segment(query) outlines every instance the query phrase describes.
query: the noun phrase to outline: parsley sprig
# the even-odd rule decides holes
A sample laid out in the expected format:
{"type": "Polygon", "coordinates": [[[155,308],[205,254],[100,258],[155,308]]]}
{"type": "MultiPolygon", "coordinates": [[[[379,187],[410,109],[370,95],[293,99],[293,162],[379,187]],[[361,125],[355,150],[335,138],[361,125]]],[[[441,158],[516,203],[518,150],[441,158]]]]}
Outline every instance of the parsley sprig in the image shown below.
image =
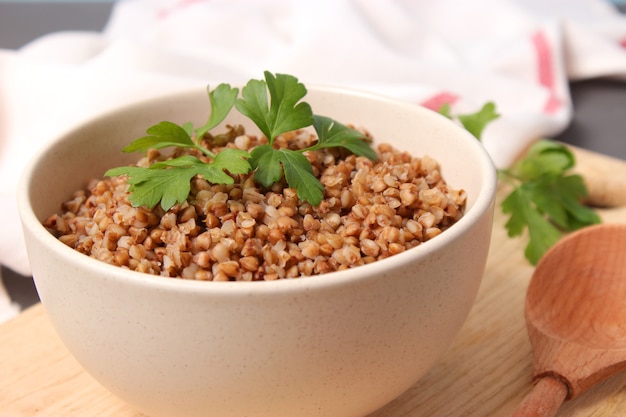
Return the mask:
{"type": "Polygon", "coordinates": [[[196,149],[209,158],[211,162],[205,162],[193,155],[186,155],[152,164],[148,167],[131,166],[114,168],[107,171],[104,176],[128,175],[129,201],[135,206],[154,207],[160,202],[162,208],[166,211],[176,204],[185,201],[191,191],[191,180],[195,175],[200,175],[212,183],[221,184],[231,184],[235,181],[227,172],[234,174],[244,174],[250,171],[249,156],[248,152],[232,148],[227,148],[216,154],[205,148],[200,141],[204,134],[221,123],[234,105],[239,90],[222,83],[213,91],[208,90],[209,99],[212,105],[210,116],[205,124],[195,130],[190,122],[180,126],[172,122],[164,121],[147,129],[147,135],[137,139],[123,149],[124,152],[144,152],[150,149],[161,149],[169,147],[188,148],[196,149]]]}
{"type": "Polygon", "coordinates": [[[304,155],[305,152],[332,147],[343,147],[355,154],[365,156],[371,159],[376,159],[376,153],[367,143],[363,134],[327,117],[314,115],[308,103],[300,101],[306,95],[306,89],[294,76],[283,75],[281,80],[266,71],[265,76],[266,82],[252,80],[242,90],[242,98],[237,101],[236,106],[239,111],[251,119],[268,139],[268,144],[258,146],[252,150],[250,161],[252,169],[256,170],[253,178],[266,188],[280,180],[283,174],[288,185],[297,190],[298,197],[315,205],[319,204],[323,198],[323,186],[315,176],[311,165],[304,155]],[[280,134],[306,127],[312,124],[318,136],[318,141],[310,147],[298,150],[282,148],[276,149],[273,142],[280,134]],[[270,97],[266,96],[268,90],[270,97]]]}
{"type": "Polygon", "coordinates": [[[529,242],[525,250],[525,255],[532,264],[536,264],[546,251],[559,240],[563,233],[575,230],[593,224],[600,223],[600,217],[591,209],[581,204],[582,199],[587,196],[587,190],[582,177],[576,174],[568,174],[569,170],[575,166],[573,153],[563,145],[549,140],[540,140],[534,144],[524,158],[520,160],[509,169],[500,170],[498,177],[514,186],[513,190],[501,204],[503,212],[510,215],[506,225],[509,237],[521,235],[526,227],[529,234],[529,242]]]}
{"type": "MultiPolygon", "coordinates": [[[[590,208],[580,203],[587,194],[587,189],[581,176],[569,172],[575,165],[574,155],[565,145],[549,140],[543,139],[534,143],[526,154],[508,169],[498,169],[498,178],[511,186],[512,190],[501,203],[502,212],[510,216],[505,225],[509,238],[522,235],[524,230],[528,230],[529,240],[525,249],[525,256],[531,264],[536,265],[545,252],[559,240],[565,233],[600,222],[600,217],[590,208]]],[[[479,140],[486,125],[499,117],[493,103],[488,103],[475,113],[457,116],[458,121],[479,140]]],[[[448,107],[444,106],[439,112],[453,119],[448,107]]]]}
{"type": "Polygon", "coordinates": [[[106,176],[127,175],[131,204],[151,208],[159,204],[166,211],[176,204],[184,202],[190,193],[190,182],[197,175],[214,184],[232,184],[234,180],[232,175],[254,173],[254,180],[266,188],[284,178],[289,187],[295,188],[299,198],[313,205],[319,205],[323,198],[323,186],[314,174],[312,166],[304,153],[325,148],[342,147],[359,156],[365,156],[373,160],[377,157],[375,151],[371,148],[365,135],[330,118],[313,114],[311,106],[302,100],[307,92],[306,87],[293,76],[285,74],[275,74],[265,71],[265,80],[250,80],[242,89],[240,98],[238,89],[222,83],[212,90],[206,88],[212,108],[206,124],[194,129],[192,122],[181,126],[165,120],[147,129],[147,135],[136,140],[122,150],[126,152],[145,152],[151,149],[161,149],[170,147],[195,149],[204,155],[204,160],[192,155],[186,155],[158,162],[146,167],[131,166],[114,168],[107,171],[106,176]],[[225,147],[216,154],[202,145],[203,137],[222,122],[234,107],[253,122],[267,139],[268,143],[255,148],[250,152],[243,150],[225,147]],[[275,147],[275,140],[280,134],[312,126],[318,135],[318,141],[304,149],[295,150],[275,147]]]}

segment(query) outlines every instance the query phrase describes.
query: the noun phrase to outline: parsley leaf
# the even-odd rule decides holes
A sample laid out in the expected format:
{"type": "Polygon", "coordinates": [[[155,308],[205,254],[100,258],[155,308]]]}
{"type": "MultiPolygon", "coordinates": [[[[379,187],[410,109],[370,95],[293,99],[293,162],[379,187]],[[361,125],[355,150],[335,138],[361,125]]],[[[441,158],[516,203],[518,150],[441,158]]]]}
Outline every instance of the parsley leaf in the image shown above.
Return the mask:
{"type": "Polygon", "coordinates": [[[317,143],[309,148],[309,150],[314,150],[322,148],[341,147],[346,148],[355,155],[364,156],[373,160],[377,160],[377,154],[369,145],[369,141],[363,134],[340,123],[328,117],[314,115],[314,121],[313,125],[319,139],[317,143]]]}
{"type": "Polygon", "coordinates": [[[223,184],[231,184],[235,181],[225,171],[235,174],[245,174],[250,170],[250,166],[246,159],[249,155],[246,151],[235,149],[225,149],[217,154],[213,162],[207,164],[194,156],[187,155],[155,163],[147,167],[139,167],[133,166],[113,168],[106,172],[104,176],[112,176],[127,175],[130,195],[129,200],[133,206],[144,206],[151,209],[160,202],[162,208],[166,211],[176,204],[184,202],[189,195],[191,179],[197,175],[202,175],[208,182],[223,184]]]}
{"type": "Polygon", "coordinates": [[[302,200],[307,201],[314,205],[319,205],[323,198],[323,193],[324,187],[319,180],[315,177],[310,163],[306,157],[301,153],[285,149],[281,149],[277,153],[282,164],[286,180],[289,186],[296,189],[298,197],[302,200]]]}
{"type": "Polygon", "coordinates": [[[195,148],[196,145],[187,131],[182,127],[172,122],[164,121],[147,129],[148,135],[140,138],[134,141],[122,150],[129,153],[140,151],[146,151],[150,149],[161,149],[167,147],[195,148]]]}
{"type": "Polygon", "coordinates": [[[575,163],[573,154],[565,147],[555,142],[546,140],[540,140],[533,145],[527,152],[526,157],[517,162],[511,169],[511,173],[522,180],[527,181],[535,180],[545,175],[558,175],[574,167],[575,163]]]}
{"type": "Polygon", "coordinates": [[[236,102],[239,91],[239,88],[232,88],[227,84],[219,84],[214,90],[210,90],[207,85],[207,90],[211,106],[211,112],[208,120],[204,125],[196,129],[195,133],[197,138],[201,138],[210,130],[218,126],[226,117],[236,102]]]}
{"type": "Polygon", "coordinates": [[[488,102],[476,113],[458,116],[459,120],[465,128],[477,138],[481,138],[482,133],[485,127],[491,122],[499,117],[499,115],[495,109],[495,104],[492,102],[488,102]]]}
{"type": "Polygon", "coordinates": [[[108,171],[104,175],[111,176],[127,175],[129,185],[129,200],[133,206],[144,206],[148,208],[152,208],[160,202],[162,209],[167,210],[177,203],[181,203],[185,201],[190,191],[190,182],[197,172],[193,166],[178,166],[177,169],[158,169],[130,166],[115,168],[108,171]]]}
{"type": "Polygon", "coordinates": [[[520,236],[526,227],[529,229],[529,242],[525,249],[525,256],[530,263],[535,265],[547,250],[557,242],[561,236],[561,231],[556,228],[553,224],[534,207],[532,193],[528,191],[529,186],[521,185],[513,190],[503,201],[501,205],[503,213],[511,215],[505,225],[509,237],[520,236]]]}
{"type": "Polygon", "coordinates": [[[281,160],[279,153],[269,145],[260,145],[252,150],[250,161],[252,169],[256,170],[254,178],[260,184],[265,187],[269,187],[274,183],[278,182],[282,178],[283,172],[280,164],[281,160]]]}
{"type": "Polygon", "coordinates": [[[266,70],[265,75],[265,81],[257,80],[250,80],[242,90],[242,98],[238,99],[235,105],[240,112],[252,120],[266,137],[271,145],[276,137],[281,134],[309,126],[313,123],[313,114],[309,103],[299,101],[306,95],[307,91],[304,85],[298,82],[297,78],[290,75],[282,74],[273,75],[266,70]],[[268,90],[270,94],[270,102],[268,107],[268,90]]]}
{"type": "MultiPolygon", "coordinates": [[[[463,127],[471,133],[475,137],[480,140],[484,129],[489,123],[499,118],[499,114],[496,111],[496,105],[492,102],[487,102],[479,111],[468,114],[457,115],[456,117],[463,127]]],[[[454,120],[455,116],[452,115],[450,107],[448,103],[444,103],[440,108],[438,112],[448,118],[454,120]]]]}
{"type": "Polygon", "coordinates": [[[284,176],[286,181],[289,186],[295,189],[299,198],[314,205],[318,205],[323,198],[323,186],[319,180],[314,176],[310,162],[301,152],[287,149],[280,149],[276,150],[268,145],[262,145],[255,148],[251,153],[251,166],[256,170],[254,179],[266,188],[277,182],[284,176]]]}
{"type": "MultiPolygon", "coordinates": [[[[204,166],[212,169],[216,169],[222,171],[227,171],[233,174],[247,174],[251,168],[247,159],[250,155],[247,151],[231,148],[226,148],[219,152],[214,159],[212,163],[205,163],[204,166]]],[[[210,181],[214,183],[222,183],[220,182],[214,182],[207,178],[210,181]]],[[[202,174],[206,176],[205,172],[199,172],[202,174]]],[[[226,182],[229,184],[233,182],[226,182]]]]}
{"type": "Polygon", "coordinates": [[[582,178],[578,175],[571,175],[563,176],[560,175],[556,176],[546,176],[533,182],[526,183],[532,188],[533,201],[539,210],[547,215],[555,225],[564,230],[575,230],[585,225],[597,223],[599,220],[595,212],[587,207],[580,205],[580,201],[587,195],[586,189],[582,178]]]}

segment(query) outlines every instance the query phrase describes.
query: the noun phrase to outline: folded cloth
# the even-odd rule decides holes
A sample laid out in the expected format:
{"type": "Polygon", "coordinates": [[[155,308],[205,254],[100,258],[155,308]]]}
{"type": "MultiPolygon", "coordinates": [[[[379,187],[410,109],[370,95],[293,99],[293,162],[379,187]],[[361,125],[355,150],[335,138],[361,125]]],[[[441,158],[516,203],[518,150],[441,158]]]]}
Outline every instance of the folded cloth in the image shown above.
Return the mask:
{"type": "Polygon", "coordinates": [[[128,0],[117,2],[103,32],[60,32],[43,36],[17,51],[0,50],[0,208],[3,221],[0,236],[0,263],[24,275],[30,274],[15,205],[16,180],[34,151],[55,136],[97,114],[129,102],[217,82],[241,83],[250,78],[262,78],[263,70],[293,74],[308,85],[319,83],[362,89],[436,109],[446,102],[456,114],[475,111],[488,101],[494,101],[501,116],[484,131],[483,142],[498,167],[507,166],[533,139],[559,134],[571,120],[573,111],[567,81],[606,76],[621,78],[626,75],[626,19],[605,0],[471,0],[320,0],[315,2],[291,0],[128,0]]]}

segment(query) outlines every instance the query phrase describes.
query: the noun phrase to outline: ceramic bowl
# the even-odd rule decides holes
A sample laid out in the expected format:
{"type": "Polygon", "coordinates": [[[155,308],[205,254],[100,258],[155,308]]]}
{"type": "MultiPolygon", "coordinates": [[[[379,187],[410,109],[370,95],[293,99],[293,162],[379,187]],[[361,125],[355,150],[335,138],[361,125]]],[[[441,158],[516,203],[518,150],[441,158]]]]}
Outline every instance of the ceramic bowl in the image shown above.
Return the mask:
{"type": "MultiPolygon", "coordinates": [[[[268,282],[198,282],[147,275],[112,266],[76,252],[54,238],[40,223],[91,177],[101,177],[106,169],[133,161],[139,156],[123,154],[119,149],[144,134],[146,128],[163,120],[203,123],[210,109],[204,89],[149,100],[105,114],[63,135],[42,149],[24,172],[19,191],[19,207],[34,279],[44,308],[62,340],[84,369],[106,388],[138,410],[152,417],[363,417],[396,398],[423,376],[452,344],[471,309],[484,271],[490,238],[496,183],[495,169],[486,151],[474,137],[441,115],[418,106],[358,92],[323,87],[310,89],[306,99],[317,113],[367,128],[376,137],[417,156],[428,154],[441,163],[443,175],[452,186],[468,191],[468,211],[458,223],[428,242],[390,258],[353,269],[306,278],[268,282]]],[[[234,111],[227,121],[240,121],[234,111]]]]}

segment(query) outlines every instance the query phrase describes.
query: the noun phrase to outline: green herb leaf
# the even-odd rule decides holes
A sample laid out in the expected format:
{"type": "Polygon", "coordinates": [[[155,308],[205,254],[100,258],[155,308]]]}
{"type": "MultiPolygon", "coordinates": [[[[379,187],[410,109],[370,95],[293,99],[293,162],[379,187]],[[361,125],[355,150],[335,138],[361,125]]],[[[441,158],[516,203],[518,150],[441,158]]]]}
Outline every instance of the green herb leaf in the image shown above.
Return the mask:
{"type": "Polygon", "coordinates": [[[192,166],[184,167],[180,166],[175,169],[159,169],[140,167],[122,167],[109,170],[104,174],[108,176],[127,175],[129,186],[129,200],[133,206],[144,206],[148,208],[152,208],[160,202],[163,209],[167,211],[177,203],[181,203],[186,200],[190,191],[190,181],[196,174],[196,169],[192,166]]]}
{"type": "Polygon", "coordinates": [[[226,117],[236,102],[239,92],[239,88],[233,88],[227,84],[220,84],[212,91],[207,85],[207,90],[211,106],[211,112],[208,121],[202,126],[196,129],[196,137],[201,138],[209,131],[219,125],[226,117]]]}
{"type": "Polygon", "coordinates": [[[318,205],[323,198],[323,192],[324,188],[318,179],[314,176],[311,164],[308,160],[301,152],[287,149],[282,149],[276,150],[268,145],[262,145],[252,150],[251,155],[252,167],[256,170],[254,180],[265,187],[268,187],[277,182],[284,176],[287,183],[290,187],[295,189],[299,198],[314,205],[318,205]]]}
{"type": "Polygon", "coordinates": [[[323,198],[323,193],[324,187],[319,180],[315,177],[310,163],[306,157],[297,151],[283,149],[277,152],[283,167],[287,184],[292,188],[296,189],[298,197],[302,200],[306,201],[315,206],[319,205],[323,198]]]}
{"type": "Polygon", "coordinates": [[[270,118],[273,122],[271,137],[272,139],[281,134],[309,126],[313,123],[313,114],[309,103],[299,101],[306,95],[307,91],[304,85],[298,81],[296,77],[284,74],[277,74],[276,76],[265,70],[265,77],[271,100],[270,113],[270,118]]]}
{"type": "MultiPolygon", "coordinates": [[[[480,140],[484,128],[491,122],[499,117],[494,103],[488,102],[477,112],[458,116],[459,120],[466,130],[467,130],[478,139],[480,140]]],[[[449,107],[447,110],[449,116],[449,107]]]]}
{"type": "Polygon", "coordinates": [[[273,184],[281,180],[283,173],[281,162],[280,154],[269,145],[262,145],[252,149],[250,161],[252,169],[255,170],[254,177],[255,181],[265,187],[269,187],[273,184]]]}
{"type": "Polygon", "coordinates": [[[573,153],[564,146],[553,141],[545,140],[539,140],[530,148],[526,156],[511,167],[511,172],[517,177],[524,181],[537,179],[545,175],[560,175],[564,173],[575,165],[575,161],[573,153]]]}
{"type": "Polygon", "coordinates": [[[235,174],[248,173],[250,166],[246,159],[249,155],[246,151],[231,149],[225,149],[217,155],[214,161],[210,163],[206,163],[191,155],[187,155],[172,159],[155,163],[148,167],[121,167],[108,170],[104,175],[109,176],[127,175],[129,185],[129,200],[133,206],[143,206],[151,208],[161,202],[161,207],[166,211],[176,204],[184,202],[188,197],[190,190],[190,180],[197,175],[201,175],[210,182],[216,184],[231,184],[235,181],[225,171],[235,174]]]}
{"type": "Polygon", "coordinates": [[[269,140],[274,140],[271,137],[272,131],[267,94],[267,86],[265,82],[261,80],[250,80],[242,89],[242,97],[236,101],[235,106],[238,111],[253,121],[260,130],[269,140]]]}
{"type": "Polygon", "coordinates": [[[183,127],[171,122],[164,121],[147,129],[148,135],[140,138],[134,141],[122,150],[129,153],[139,151],[145,152],[150,149],[159,149],[172,146],[186,148],[193,148],[196,146],[189,134],[183,127]]]}
{"type": "Polygon", "coordinates": [[[502,203],[502,212],[511,216],[505,225],[509,236],[512,237],[521,235],[527,226],[529,234],[529,241],[525,249],[525,256],[530,263],[535,265],[547,250],[557,242],[560,238],[562,233],[547,220],[536,208],[533,204],[532,197],[527,191],[527,187],[521,186],[512,191],[502,203]]]}
{"type": "Polygon", "coordinates": [[[257,80],[250,80],[242,90],[242,98],[238,99],[235,105],[240,112],[252,120],[266,137],[271,145],[276,137],[281,134],[309,126],[313,123],[313,115],[310,105],[305,102],[299,102],[307,93],[305,86],[298,82],[297,78],[290,75],[282,74],[275,75],[265,71],[265,81],[257,80]],[[267,94],[268,90],[270,95],[269,102],[267,94]]]}
{"type": "Polygon", "coordinates": [[[560,176],[545,176],[533,182],[527,183],[533,201],[536,205],[538,210],[545,214],[560,228],[567,231],[574,230],[587,225],[601,222],[599,216],[591,209],[579,203],[587,194],[583,179],[578,175],[560,176]]]}
{"type": "Polygon", "coordinates": [[[214,159],[213,162],[205,165],[229,172],[232,174],[246,174],[251,170],[251,166],[247,159],[251,157],[247,151],[233,148],[227,148],[219,152],[214,159]]]}
{"type": "Polygon", "coordinates": [[[318,115],[314,115],[314,121],[313,125],[319,139],[317,143],[308,149],[311,150],[323,148],[342,147],[347,149],[354,154],[358,156],[364,156],[372,160],[377,160],[377,153],[370,147],[368,138],[363,134],[340,123],[330,118],[318,115]]]}

